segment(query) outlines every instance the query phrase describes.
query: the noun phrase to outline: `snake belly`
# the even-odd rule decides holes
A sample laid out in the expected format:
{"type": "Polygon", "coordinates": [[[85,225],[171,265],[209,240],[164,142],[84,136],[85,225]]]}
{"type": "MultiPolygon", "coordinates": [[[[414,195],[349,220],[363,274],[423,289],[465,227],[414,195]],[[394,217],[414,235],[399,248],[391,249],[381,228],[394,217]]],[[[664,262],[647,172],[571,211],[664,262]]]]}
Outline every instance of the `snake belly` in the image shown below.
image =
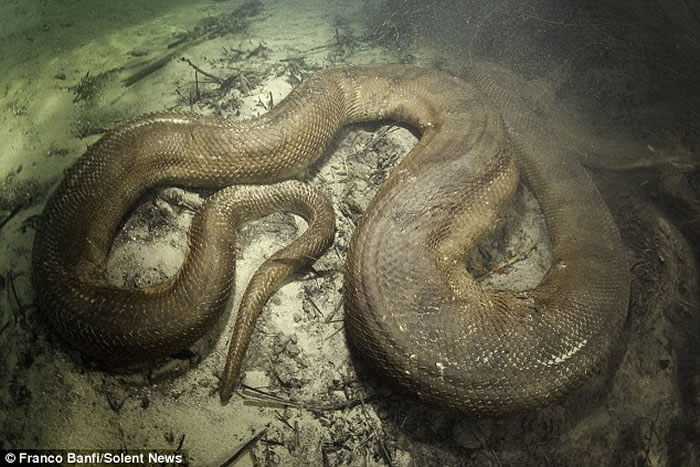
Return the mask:
{"type": "Polygon", "coordinates": [[[56,332],[89,358],[116,364],[160,358],[193,344],[219,319],[231,292],[235,257],[235,224],[272,209],[291,210],[310,219],[310,228],[282,254],[287,261],[266,262],[244,294],[222,384],[229,397],[257,317],[265,301],[286,275],[326,249],[334,233],[332,211],[316,191],[299,182],[272,183],[301,176],[324,152],[340,128],[350,123],[391,119],[404,122],[421,132],[420,140],[379,189],[353,234],[346,264],[345,302],[347,331],[362,356],[390,380],[423,399],[473,414],[506,414],[534,408],[571,390],[608,352],[626,317],[629,281],[624,247],[610,212],[586,171],[573,159],[564,158],[553,150],[535,154],[506,131],[502,118],[473,85],[442,72],[406,65],[336,67],[313,75],[268,113],[247,122],[171,112],[144,115],[108,132],[77,161],[49,199],[36,235],[33,255],[34,283],[40,308],[56,332]],[[152,287],[129,289],[107,283],[104,272],[110,246],[124,217],[147,190],[166,184],[219,190],[194,217],[184,263],[174,277],[152,287]],[[516,188],[520,171],[543,208],[555,256],[549,272],[535,289],[521,293],[483,289],[464,267],[465,254],[493,225],[516,188]],[[272,184],[245,198],[229,186],[240,184],[272,184]]]}

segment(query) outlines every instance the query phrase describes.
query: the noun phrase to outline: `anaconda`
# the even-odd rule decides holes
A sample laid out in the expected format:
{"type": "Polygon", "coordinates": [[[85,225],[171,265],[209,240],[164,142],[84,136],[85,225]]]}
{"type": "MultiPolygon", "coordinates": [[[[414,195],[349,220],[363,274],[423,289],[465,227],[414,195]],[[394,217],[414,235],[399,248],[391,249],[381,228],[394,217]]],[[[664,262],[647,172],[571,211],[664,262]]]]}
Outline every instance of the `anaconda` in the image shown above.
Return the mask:
{"type": "Polygon", "coordinates": [[[89,358],[118,364],[162,357],[189,346],[206,333],[223,312],[233,284],[236,224],[274,209],[291,210],[309,219],[307,232],[260,267],[244,294],[221,387],[222,400],[230,398],[256,318],[268,297],[289,273],[323,252],[333,238],[332,208],[317,191],[298,181],[278,182],[299,176],[322,155],[341,127],[352,123],[390,119],[407,123],[421,134],[420,140],[385,181],[361,218],[348,251],[344,294],[348,334],[363,357],[396,384],[426,400],[473,414],[506,414],[534,408],[571,390],[607,353],[625,321],[630,283],[624,247],[612,216],[586,170],[553,146],[538,148],[513,125],[506,126],[500,113],[475,85],[442,72],[406,65],[334,67],[310,77],[267,114],[245,121],[171,112],[145,115],[109,131],[78,160],[49,199],[36,236],[33,255],[34,282],[40,308],[54,329],[89,358]],[[167,184],[218,190],[193,219],[185,261],[176,276],[152,287],[132,289],[111,285],[103,274],[111,243],[126,214],[146,191],[167,184]],[[520,172],[543,208],[555,256],[549,272],[535,289],[523,292],[483,289],[464,267],[466,253],[492,227],[517,186],[520,172]],[[244,193],[234,185],[265,184],[244,193]]]}

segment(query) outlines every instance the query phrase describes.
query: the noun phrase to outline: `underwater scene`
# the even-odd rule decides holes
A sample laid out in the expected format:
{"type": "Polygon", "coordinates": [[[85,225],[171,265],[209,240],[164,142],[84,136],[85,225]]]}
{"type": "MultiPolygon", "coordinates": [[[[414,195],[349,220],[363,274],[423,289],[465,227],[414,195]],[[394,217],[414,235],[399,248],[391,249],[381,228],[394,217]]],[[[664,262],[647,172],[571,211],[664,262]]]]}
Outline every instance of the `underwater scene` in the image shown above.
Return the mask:
{"type": "Polygon", "coordinates": [[[6,0],[0,3],[0,455],[9,464],[66,465],[317,466],[700,466],[700,86],[700,0],[543,1],[411,0],[122,0],[6,0]]]}

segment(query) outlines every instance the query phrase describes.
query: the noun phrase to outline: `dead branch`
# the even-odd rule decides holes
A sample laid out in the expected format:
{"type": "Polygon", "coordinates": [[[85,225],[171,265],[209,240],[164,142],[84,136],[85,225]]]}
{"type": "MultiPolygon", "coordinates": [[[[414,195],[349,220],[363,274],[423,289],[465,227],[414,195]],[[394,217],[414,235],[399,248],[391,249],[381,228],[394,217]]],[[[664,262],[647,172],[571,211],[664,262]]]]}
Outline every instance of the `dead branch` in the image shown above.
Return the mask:
{"type": "Polygon", "coordinates": [[[307,410],[317,414],[336,411],[340,411],[354,408],[363,402],[359,399],[353,399],[329,405],[320,405],[295,401],[283,398],[250,386],[242,385],[242,390],[240,393],[244,398],[248,398],[244,402],[245,405],[252,405],[270,407],[279,407],[283,408],[287,407],[307,410]]]}
{"type": "Polygon", "coordinates": [[[201,74],[210,78],[219,84],[222,84],[224,80],[220,78],[205,71],[196,65],[191,61],[185,57],[181,57],[180,60],[181,61],[186,63],[191,67],[197,72],[201,74]]]}
{"type": "Polygon", "coordinates": [[[219,467],[226,467],[231,465],[239,459],[253,447],[255,443],[261,439],[267,432],[267,427],[254,436],[242,446],[230,457],[224,462],[219,467]]]}
{"type": "Polygon", "coordinates": [[[213,18],[207,18],[195,27],[193,31],[184,34],[175,41],[167,45],[166,50],[155,59],[142,64],[143,67],[121,81],[124,87],[128,87],[132,85],[168,64],[175,57],[181,54],[184,50],[207,40],[222,36],[230,32],[243,30],[246,24],[244,19],[258,13],[262,3],[258,0],[249,0],[230,13],[225,13],[213,18]]]}

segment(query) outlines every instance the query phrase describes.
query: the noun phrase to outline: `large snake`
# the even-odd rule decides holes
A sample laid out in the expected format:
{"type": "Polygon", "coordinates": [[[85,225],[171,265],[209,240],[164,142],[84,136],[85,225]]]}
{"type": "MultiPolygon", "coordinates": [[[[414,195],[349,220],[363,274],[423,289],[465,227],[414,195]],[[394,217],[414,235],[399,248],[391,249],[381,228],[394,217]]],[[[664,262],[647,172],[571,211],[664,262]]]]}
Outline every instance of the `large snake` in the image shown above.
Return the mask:
{"type": "Polygon", "coordinates": [[[347,330],[359,353],[393,382],[426,400],[473,414],[507,414],[537,407],[571,390],[602,360],[617,337],[626,316],[630,282],[624,246],[609,210],[585,169],[552,145],[526,135],[515,116],[506,126],[495,106],[505,90],[471,84],[442,72],[402,64],[332,68],[309,78],[268,113],[248,121],[226,120],[186,113],[146,114],[107,133],[79,159],[50,198],[36,236],[33,255],[34,281],[40,307],[57,332],[88,357],[117,364],[160,358],[187,347],[204,335],[222,314],[233,284],[236,223],[277,210],[289,210],[307,218],[310,227],[295,241],[265,262],[244,292],[221,385],[221,400],[230,398],[255,322],[267,298],[291,272],[321,254],[334,237],[333,210],[323,196],[300,181],[282,181],[299,176],[322,155],[340,128],[350,123],[390,119],[404,122],[421,132],[421,139],[380,187],[353,235],[347,258],[344,294],[347,330]],[[118,287],[105,280],[105,264],[113,238],[127,213],[147,189],[165,184],[219,189],[193,218],[185,261],[175,276],[160,284],[140,289],[118,287]],[[517,186],[520,171],[543,209],[553,246],[553,264],[537,288],[524,292],[483,289],[465,268],[465,255],[492,226],[517,186]],[[234,187],[240,184],[271,184],[244,190],[234,187]]]}

